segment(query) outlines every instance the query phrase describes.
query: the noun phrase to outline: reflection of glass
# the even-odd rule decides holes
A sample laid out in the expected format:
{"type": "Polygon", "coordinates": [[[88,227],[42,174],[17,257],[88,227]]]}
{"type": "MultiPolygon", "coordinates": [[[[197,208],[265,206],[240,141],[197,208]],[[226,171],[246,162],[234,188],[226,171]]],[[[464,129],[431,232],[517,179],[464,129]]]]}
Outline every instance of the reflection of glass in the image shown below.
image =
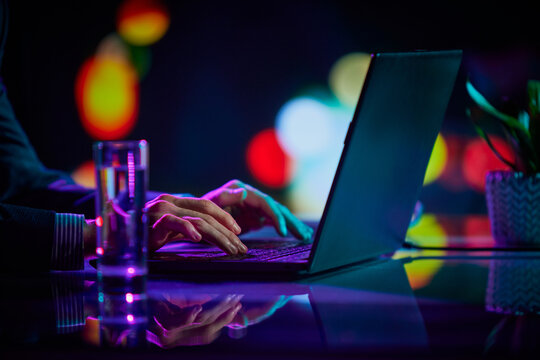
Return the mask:
{"type": "Polygon", "coordinates": [[[94,145],[94,155],[98,193],[96,200],[96,223],[99,228],[97,239],[98,275],[130,277],[146,274],[147,229],[146,218],[143,212],[148,179],[148,145],[146,141],[136,141],[100,142],[94,145]]]}
{"type": "Polygon", "coordinates": [[[146,343],[146,331],[148,323],[147,308],[146,280],[144,276],[140,276],[130,279],[125,279],[118,277],[104,277],[99,279],[99,291],[98,295],[99,309],[100,339],[100,345],[107,347],[143,347],[146,343]]]}

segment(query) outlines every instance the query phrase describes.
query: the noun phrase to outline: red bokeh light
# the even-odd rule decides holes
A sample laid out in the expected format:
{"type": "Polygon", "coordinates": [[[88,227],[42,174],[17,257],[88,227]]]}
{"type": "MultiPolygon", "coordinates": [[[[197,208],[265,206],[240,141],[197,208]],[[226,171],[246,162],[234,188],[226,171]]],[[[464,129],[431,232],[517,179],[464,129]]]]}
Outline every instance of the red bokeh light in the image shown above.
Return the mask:
{"type": "MultiPolygon", "coordinates": [[[[463,173],[466,180],[472,188],[480,192],[484,192],[485,182],[485,176],[488,171],[497,170],[508,170],[508,166],[506,165],[495,156],[490,148],[482,138],[474,138],[466,147],[464,151],[463,166],[463,173]]],[[[491,140],[494,146],[505,159],[513,160],[514,158],[511,148],[504,140],[492,135],[491,140]]]]}
{"type": "Polygon", "coordinates": [[[246,160],[248,167],[253,176],[261,183],[269,187],[278,188],[286,186],[292,179],[294,164],[293,160],[281,147],[277,139],[276,133],[274,129],[267,129],[260,132],[248,143],[246,160]]]}

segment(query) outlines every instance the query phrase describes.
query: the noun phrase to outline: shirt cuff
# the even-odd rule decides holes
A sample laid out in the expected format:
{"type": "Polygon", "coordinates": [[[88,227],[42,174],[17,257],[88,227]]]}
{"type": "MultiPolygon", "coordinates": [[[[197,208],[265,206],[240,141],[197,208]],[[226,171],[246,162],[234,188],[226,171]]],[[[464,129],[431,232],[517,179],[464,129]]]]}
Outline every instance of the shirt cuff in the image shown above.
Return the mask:
{"type": "Polygon", "coordinates": [[[84,266],[83,239],[83,228],[85,221],[84,215],[60,213],[55,213],[55,226],[53,244],[51,258],[51,268],[57,270],[82,270],[84,266]]]}

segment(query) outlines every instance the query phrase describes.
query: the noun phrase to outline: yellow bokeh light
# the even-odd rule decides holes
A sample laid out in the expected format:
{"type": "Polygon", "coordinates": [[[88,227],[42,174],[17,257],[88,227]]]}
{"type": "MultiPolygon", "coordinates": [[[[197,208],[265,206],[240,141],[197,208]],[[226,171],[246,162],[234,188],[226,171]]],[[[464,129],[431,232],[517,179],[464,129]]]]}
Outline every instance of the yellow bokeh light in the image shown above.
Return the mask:
{"type": "Polygon", "coordinates": [[[163,37],[170,25],[170,17],[164,6],[159,1],[145,0],[128,0],[120,7],[118,15],[118,23],[117,25],[119,34],[129,43],[138,46],[146,46],[154,43],[163,37]]]}
{"type": "Polygon", "coordinates": [[[439,134],[434,145],[427,168],[426,173],[424,179],[424,185],[430,184],[436,180],[443,172],[445,168],[447,161],[448,152],[446,142],[443,137],[439,134]]]}
{"type": "MultiPolygon", "coordinates": [[[[443,247],[447,244],[447,239],[445,230],[437,221],[436,216],[429,214],[424,214],[416,225],[409,229],[407,235],[408,240],[420,246],[443,247]]],[[[435,275],[443,265],[444,261],[436,259],[422,259],[420,258],[408,263],[405,266],[406,273],[410,284],[413,289],[419,289],[424,287],[429,284],[435,275]]],[[[438,250],[430,250],[422,252],[422,255],[428,256],[439,256],[444,255],[444,251],[438,250]]]]}
{"type": "Polygon", "coordinates": [[[329,76],[329,84],[336,97],[345,105],[353,107],[355,106],[358,100],[367,72],[371,59],[371,55],[366,53],[351,53],[339,59],[331,68],[329,76]]]}
{"type": "Polygon", "coordinates": [[[88,87],[88,92],[84,99],[86,107],[95,119],[96,125],[106,127],[117,119],[122,117],[134,107],[135,100],[130,87],[133,83],[133,75],[127,64],[111,59],[98,59],[95,64],[93,75],[89,80],[88,87]]]}
{"type": "Polygon", "coordinates": [[[128,134],[134,125],[138,109],[138,82],[136,73],[131,64],[123,59],[112,56],[97,56],[84,63],[77,78],[76,91],[77,102],[83,125],[88,133],[95,138],[107,140],[121,138],[128,134]]]}

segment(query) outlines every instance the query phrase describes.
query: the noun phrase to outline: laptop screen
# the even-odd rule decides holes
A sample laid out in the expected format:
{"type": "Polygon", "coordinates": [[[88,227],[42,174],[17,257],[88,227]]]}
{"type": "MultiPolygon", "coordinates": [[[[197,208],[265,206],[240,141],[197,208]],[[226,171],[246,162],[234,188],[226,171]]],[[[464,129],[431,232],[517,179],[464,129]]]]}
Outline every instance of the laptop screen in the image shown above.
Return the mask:
{"type": "Polygon", "coordinates": [[[402,245],[423,180],[431,152],[442,122],[461,60],[461,51],[423,52],[373,55],[366,79],[345,142],[343,151],[316,237],[310,260],[310,272],[316,272],[371,258],[384,253],[392,252],[402,245]]]}

